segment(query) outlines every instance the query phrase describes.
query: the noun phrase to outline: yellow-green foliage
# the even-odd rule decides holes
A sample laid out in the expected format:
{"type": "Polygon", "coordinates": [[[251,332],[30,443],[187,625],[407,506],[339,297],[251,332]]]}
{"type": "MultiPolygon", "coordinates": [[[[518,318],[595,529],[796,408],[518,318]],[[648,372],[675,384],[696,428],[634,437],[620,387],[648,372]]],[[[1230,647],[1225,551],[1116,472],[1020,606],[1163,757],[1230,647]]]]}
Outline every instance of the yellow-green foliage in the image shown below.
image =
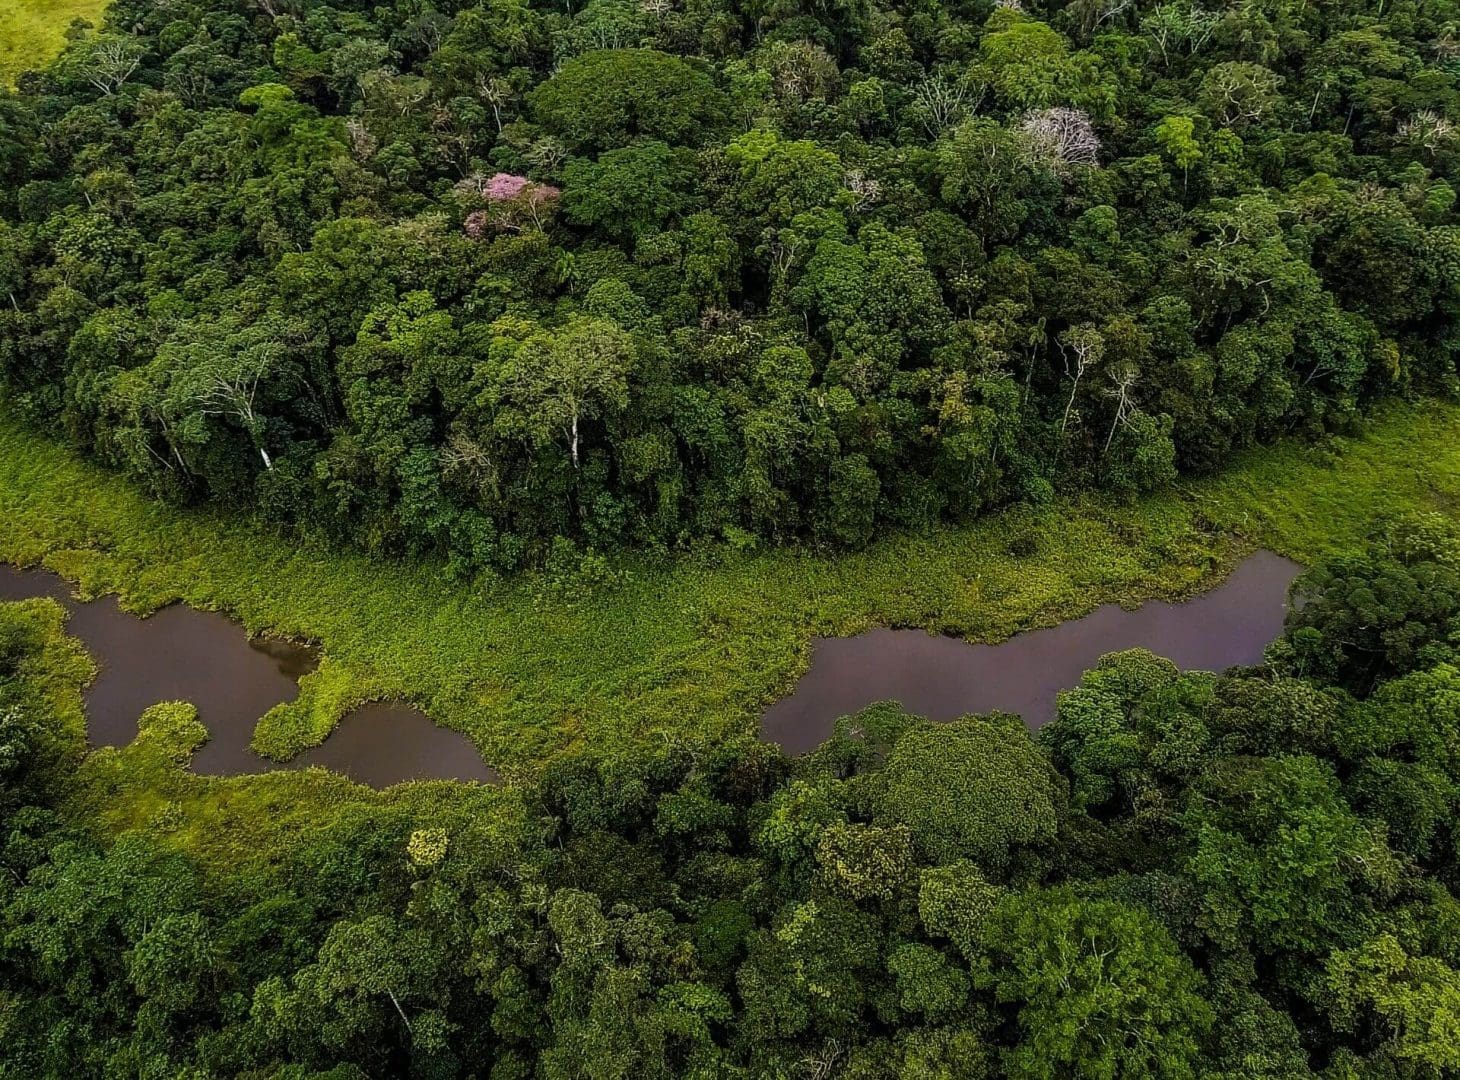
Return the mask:
{"type": "Polygon", "coordinates": [[[1019,848],[1044,849],[1056,835],[1065,799],[1064,783],[1017,717],[998,715],[987,717],[968,717],[946,725],[916,724],[897,742],[877,778],[874,821],[908,828],[918,848],[935,864],[969,858],[981,866],[1002,870],[1019,848]]]}
{"type": "Polygon", "coordinates": [[[186,730],[133,741],[128,747],[100,749],[87,757],[78,771],[75,793],[64,810],[70,820],[110,833],[143,827],[163,843],[191,852],[207,867],[231,875],[270,871],[285,851],[319,842],[330,835],[349,834],[368,820],[370,832],[395,832],[403,847],[412,831],[429,826],[450,834],[485,822],[506,829],[526,814],[521,800],[514,791],[442,781],[416,782],[377,792],[323,769],[277,772],[224,779],[194,775],[180,767],[176,750],[186,743],[186,730]]]}
{"type": "Polygon", "coordinates": [[[1460,505],[1460,407],[1435,405],[1391,411],[1365,437],[1316,448],[1292,445],[1250,455],[1221,476],[1124,507],[1088,499],[992,515],[971,526],[915,536],[892,535],[854,556],[823,556],[796,550],[714,554],[657,565],[636,565],[625,583],[600,592],[545,589],[542,582],[452,582],[431,562],[395,563],[279,537],[220,513],[165,509],[119,479],[8,421],[0,421],[0,560],[51,565],[92,593],[119,590],[128,606],[142,611],[175,600],[233,612],[251,629],[319,640],[332,662],[299,709],[273,717],[259,741],[276,751],[314,740],[347,703],[389,695],[419,702],[439,721],[469,734],[493,765],[529,770],[573,743],[603,747],[675,733],[713,738],[753,729],[762,706],[790,687],[807,663],[812,634],[854,632],[876,623],[923,626],[988,641],[1085,613],[1101,602],[1184,596],[1211,585],[1244,550],[1261,543],[1304,560],[1352,543],[1384,512],[1460,505]]]}
{"type": "Polygon", "coordinates": [[[41,68],[60,52],[65,43],[65,30],[78,18],[98,25],[110,0],[0,0],[0,86],[10,85],[22,71],[41,68]]]}
{"type": "Polygon", "coordinates": [[[300,691],[295,700],[275,706],[261,719],[254,732],[252,748],[261,755],[285,762],[307,748],[321,744],[339,721],[352,709],[370,700],[384,696],[383,689],[373,685],[369,672],[325,656],[318,668],[300,679],[300,691]]]}
{"type": "Polygon", "coordinates": [[[147,708],[139,719],[135,744],[145,751],[159,753],[179,765],[185,765],[196,750],[206,743],[210,734],[199,719],[196,707],[189,702],[162,702],[147,708]]]}
{"type": "Polygon", "coordinates": [[[85,721],[81,689],[95,676],[95,666],[77,641],[64,634],[65,610],[53,600],[37,598],[13,603],[0,603],[0,639],[15,635],[40,646],[20,661],[17,672],[22,688],[21,705],[49,718],[43,729],[50,743],[43,755],[65,769],[79,759],[85,748],[85,721]]]}

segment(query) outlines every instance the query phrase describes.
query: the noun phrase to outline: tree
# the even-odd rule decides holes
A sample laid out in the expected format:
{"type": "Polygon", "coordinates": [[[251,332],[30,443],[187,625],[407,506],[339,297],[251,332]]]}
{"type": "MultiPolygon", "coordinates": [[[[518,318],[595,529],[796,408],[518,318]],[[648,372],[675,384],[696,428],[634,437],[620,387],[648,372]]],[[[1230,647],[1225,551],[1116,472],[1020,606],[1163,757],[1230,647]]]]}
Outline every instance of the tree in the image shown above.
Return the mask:
{"type": "Polygon", "coordinates": [[[964,120],[983,95],[983,89],[970,87],[966,80],[950,80],[937,74],[921,80],[914,92],[914,100],[920,112],[920,120],[929,137],[936,140],[946,131],[964,120]]]}
{"type": "Polygon", "coordinates": [[[739,176],[727,193],[727,201],[739,212],[750,216],[758,226],[775,228],[789,225],[800,215],[835,204],[841,192],[844,167],[835,153],[809,141],[783,139],[771,130],[758,129],[735,138],[723,148],[726,160],[739,176]]]}
{"type": "Polygon", "coordinates": [[[845,1037],[852,1032],[866,1003],[880,960],[880,943],[875,921],[843,899],[825,898],[790,904],[779,912],[770,931],[758,931],[750,938],[749,956],[736,975],[744,1007],[739,1021],[748,1032],[758,1030],[771,1038],[796,1035],[814,1026],[829,1035],[845,1037]]]}
{"type": "Polygon", "coordinates": [[[1110,488],[1128,495],[1159,488],[1172,482],[1177,478],[1176,451],[1172,436],[1173,422],[1170,416],[1153,417],[1134,408],[1124,396],[1130,388],[1117,381],[1114,390],[1125,405],[1116,412],[1102,455],[1102,475],[1110,488]]]}
{"type": "Polygon", "coordinates": [[[287,372],[285,343],[271,333],[269,324],[260,324],[220,339],[209,330],[189,343],[168,344],[159,350],[157,363],[172,371],[165,408],[176,420],[183,440],[195,443],[207,440],[200,423],[212,418],[230,419],[240,425],[249,438],[267,471],[274,465],[264,444],[265,420],[260,411],[260,390],[269,380],[287,372]]]}
{"type": "Polygon", "coordinates": [[[985,942],[995,963],[992,975],[999,1000],[1015,1007],[1021,1039],[1006,1057],[1011,1077],[1194,1077],[1202,1042],[1214,1019],[1200,977],[1159,925],[1142,910],[1114,902],[1082,899],[1069,889],[1035,890],[1006,898],[987,927],[985,942]]]}
{"type": "Polygon", "coordinates": [[[1452,526],[1436,515],[1395,521],[1359,554],[1329,560],[1307,572],[1294,588],[1301,601],[1288,622],[1283,655],[1296,671],[1332,679],[1365,694],[1380,681],[1436,662],[1454,660],[1453,643],[1460,632],[1460,556],[1452,526]]]}
{"type": "Polygon", "coordinates": [[[1277,92],[1281,82],[1280,77],[1261,65],[1243,61],[1227,61],[1213,65],[1202,79],[1198,97],[1207,114],[1220,124],[1240,131],[1260,124],[1271,115],[1279,100],[1277,92]]]}
{"type": "Polygon", "coordinates": [[[1388,825],[1391,845],[1418,860],[1428,861],[1449,825],[1460,778],[1460,671],[1446,663],[1383,683],[1366,703],[1342,710],[1332,728],[1332,740],[1339,756],[1353,768],[1346,786],[1356,807],[1388,825]]]}
{"type": "Polygon", "coordinates": [[[913,727],[896,742],[878,779],[874,819],[879,823],[905,825],[921,852],[935,863],[968,858],[992,874],[1002,874],[1015,865],[1015,853],[1034,858],[1055,839],[1064,797],[1059,779],[1018,718],[996,714],[986,718],[969,717],[944,725],[925,724],[913,727]]]}
{"type": "Polygon", "coordinates": [[[983,1080],[992,1075],[989,1062],[990,1048],[979,1032],[968,1027],[947,1026],[935,1028],[910,1028],[891,1040],[871,1040],[857,1044],[849,1053],[844,1075],[850,1080],[873,1080],[878,1077],[894,1076],[932,1080],[983,1080]]]}
{"type": "Polygon", "coordinates": [[[521,0],[485,0],[481,4],[459,11],[440,45],[426,62],[426,71],[456,92],[489,86],[493,81],[505,82],[502,76],[530,56],[536,29],[533,14],[521,0]]]}
{"type": "Polygon", "coordinates": [[[361,37],[347,41],[331,53],[329,84],[334,93],[343,100],[364,96],[367,84],[394,71],[387,62],[393,58],[393,51],[386,43],[361,37]]]}
{"type": "Polygon", "coordinates": [[[1195,122],[1191,117],[1178,115],[1164,117],[1154,129],[1154,138],[1161,149],[1182,172],[1184,191],[1187,187],[1191,165],[1196,163],[1204,156],[1195,135],[1195,122]]]}
{"type": "Polygon", "coordinates": [[[1320,954],[1336,942],[1349,943],[1366,927],[1376,900],[1394,889],[1399,868],[1380,831],[1359,820],[1345,801],[1332,767],[1310,756],[1264,759],[1232,758],[1203,776],[1197,797],[1189,803],[1183,826],[1191,851],[1186,870],[1204,891],[1201,926],[1223,948],[1239,948],[1246,944],[1266,953],[1320,954]]]}
{"type": "Polygon", "coordinates": [[[164,1022],[168,1017],[205,1006],[217,991],[221,979],[220,958],[214,932],[200,912],[165,915],[145,932],[128,956],[129,975],[137,992],[145,1001],[143,1008],[153,1014],[149,1019],[154,1023],[164,1022]]]}
{"type": "Polygon", "coordinates": [[[981,66],[1000,101],[1014,109],[1044,109],[1062,105],[1104,114],[1110,109],[1109,91],[1097,60],[1085,53],[1070,54],[1065,38],[1047,24],[1001,9],[991,14],[980,43],[981,66]]]}
{"type": "Polygon", "coordinates": [[[1073,166],[1093,166],[1098,164],[1101,145],[1088,116],[1080,110],[1063,107],[1053,107],[1026,112],[1018,128],[1029,140],[1035,152],[1056,169],[1063,169],[1073,166]]]}
{"type": "Polygon", "coordinates": [[[818,241],[793,296],[797,303],[810,308],[823,318],[837,356],[827,370],[827,381],[844,385],[860,400],[870,400],[884,388],[899,367],[936,345],[946,328],[948,315],[919,243],[909,235],[893,233],[878,224],[867,225],[854,244],[834,233],[818,241]]]}
{"type": "Polygon", "coordinates": [[[1066,375],[1071,379],[1071,389],[1061,417],[1060,432],[1062,436],[1067,433],[1072,412],[1081,381],[1087,373],[1100,364],[1104,356],[1105,339],[1098,329],[1087,324],[1070,328],[1059,337],[1058,342],[1064,362],[1066,375]]]}
{"type": "Polygon", "coordinates": [[[656,138],[672,145],[696,145],[723,123],[728,102],[705,74],[681,59],[650,49],[629,48],[595,51],[570,59],[528,97],[535,117],[549,130],[581,148],[604,150],[623,147],[636,137],[656,138]]]}
{"type": "Polygon", "coordinates": [[[918,914],[925,930],[932,936],[949,940],[969,962],[978,959],[989,922],[1003,895],[1003,889],[989,883],[977,865],[966,859],[921,870],[918,898],[918,914]]]}
{"type": "Polygon", "coordinates": [[[1415,1075],[1442,1076],[1460,1068],[1460,972],[1433,957],[1409,955],[1395,937],[1386,933],[1353,949],[1335,951],[1326,964],[1325,996],[1328,1010],[1342,1030],[1351,1030],[1368,1020],[1376,1021],[1387,1037],[1383,1048],[1398,1062],[1418,1070],[1415,1075]]]}
{"type": "Polygon", "coordinates": [[[575,224],[596,228],[608,235],[630,240],[682,214],[690,206],[686,192],[691,187],[692,173],[685,155],[656,140],[605,152],[595,162],[585,158],[573,159],[566,168],[565,216],[575,224]]]}
{"type": "Polygon", "coordinates": [[[952,963],[938,950],[924,944],[908,943],[897,948],[888,956],[888,967],[893,975],[899,1006],[904,1012],[921,1017],[931,1023],[953,1020],[966,1008],[969,992],[969,980],[963,971],[952,963]]]}
{"type": "Polygon", "coordinates": [[[146,50],[144,42],[133,36],[113,33],[95,33],[84,36],[73,47],[66,59],[66,66],[107,97],[113,96],[125,85],[141,66],[146,50]]]}
{"type": "Polygon", "coordinates": [[[295,975],[293,989],[285,990],[274,981],[264,981],[255,992],[253,1010],[265,1032],[273,1038],[305,1045],[318,1041],[334,1054],[358,1061],[380,1060],[393,1044],[410,1045],[418,1031],[427,1036],[434,1026],[431,1003],[441,955],[419,931],[402,925],[390,915],[376,914],[334,923],[314,960],[295,975]]]}
{"type": "MultiPolygon", "coordinates": [[[[124,837],[103,852],[77,839],[55,844],[44,861],[6,896],[7,966],[21,982],[7,984],[47,988],[55,1003],[79,1025],[93,1025],[98,1033],[134,1014],[140,1002],[133,992],[135,975],[144,989],[183,995],[177,1000],[191,1000],[192,989],[167,987],[168,977],[152,981],[153,962],[164,963],[148,946],[129,971],[129,958],[153,929],[166,925],[152,941],[162,950],[164,940],[194,941],[200,897],[194,870],[181,855],[165,852],[140,835],[124,837]]],[[[182,971],[175,967],[171,975],[207,981],[208,969],[182,971]]]]}
{"type": "Polygon", "coordinates": [[[987,117],[977,117],[955,127],[938,143],[937,158],[941,180],[940,195],[946,203],[969,213],[986,244],[1011,241],[1038,206],[1055,195],[1056,185],[1052,174],[1032,152],[1028,135],[1007,129],[987,117]]]}
{"type": "Polygon", "coordinates": [[[636,352],[632,337],[615,323],[604,319],[576,316],[558,331],[546,331],[514,322],[504,323],[492,349],[485,400],[491,408],[500,408],[496,424],[507,431],[521,431],[540,443],[566,436],[573,469],[580,468],[581,423],[624,409],[629,401],[628,381],[636,352]]]}
{"type": "Polygon", "coordinates": [[[831,825],[823,833],[817,847],[816,858],[823,877],[832,888],[842,892],[855,901],[877,900],[892,901],[911,884],[914,861],[910,834],[905,827],[881,828],[849,823],[831,825]]]}
{"type": "Polygon", "coordinates": [[[1325,281],[1345,302],[1345,307],[1365,314],[1383,327],[1400,327],[1432,309],[1432,278],[1427,272],[1429,237],[1409,209],[1396,198],[1369,197],[1338,209],[1329,227],[1330,237],[1322,264],[1325,281]]]}
{"type": "Polygon", "coordinates": [[[1040,742],[1049,749],[1054,762],[1073,779],[1073,802],[1088,812],[1095,812],[1119,797],[1129,801],[1143,788],[1154,757],[1164,758],[1163,764],[1193,771],[1200,759],[1204,730],[1189,733],[1197,744],[1196,755],[1174,755],[1159,737],[1153,741],[1141,721],[1153,716],[1152,699],[1175,684],[1179,676],[1175,665],[1145,650],[1136,649],[1104,655],[1095,668],[1083,674],[1079,686],[1058,694],[1055,720],[1040,730],[1040,742]]]}
{"type": "Polygon", "coordinates": [[[454,190],[463,203],[485,207],[468,214],[464,222],[465,232],[474,239],[481,240],[487,235],[489,227],[510,231],[519,231],[529,226],[540,232],[547,228],[562,192],[552,185],[533,182],[526,177],[507,173],[497,173],[489,177],[477,172],[455,184],[454,190]]]}
{"type": "Polygon", "coordinates": [[[1220,20],[1217,14],[1192,5],[1180,3],[1162,3],[1154,6],[1151,11],[1142,16],[1140,25],[1142,32],[1160,54],[1163,66],[1169,67],[1173,60],[1183,54],[1191,56],[1202,50],[1210,40],[1220,20]]]}

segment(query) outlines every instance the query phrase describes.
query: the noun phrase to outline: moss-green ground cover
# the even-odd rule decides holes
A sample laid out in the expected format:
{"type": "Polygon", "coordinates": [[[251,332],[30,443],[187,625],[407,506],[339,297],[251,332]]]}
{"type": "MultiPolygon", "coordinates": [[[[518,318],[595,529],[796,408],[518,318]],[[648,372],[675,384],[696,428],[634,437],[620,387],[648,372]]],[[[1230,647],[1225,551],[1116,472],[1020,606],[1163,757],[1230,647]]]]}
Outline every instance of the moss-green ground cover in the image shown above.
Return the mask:
{"type": "MultiPolygon", "coordinates": [[[[892,535],[857,555],[830,556],[792,550],[710,554],[632,568],[628,582],[596,594],[544,588],[541,580],[454,583],[430,562],[392,562],[295,541],[217,512],[171,509],[137,494],[126,482],[0,416],[0,561],[44,564],[78,581],[84,594],[118,591],[139,612],[176,600],[232,612],[249,627],[317,639],[329,661],[297,707],[275,711],[261,727],[259,742],[281,754],[321,739],[343,710],[360,699],[394,693],[420,703],[439,721],[468,733],[491,763],[520,776],[576,742],[602,747],[668,736],[715,738],[753,730],[761,707],[791,686],[807,662],[814,633],[851,633],[875,623],[923,626],[986,641],[1082,614],[1103,602],[1179,597],[1212,585],[1242,553],[1260,544],[1305,561],[1351,544],[1388,512],[1460,507],[1460,406],[1433,404],[1388,410],[1362,437],[1313,446],[1290,444],[1249,455],[1220,475],[1123,507],[1091,498],[992,515],[972,525],[920,536],[892,535]]],[[[321,771],[221,780],[191,777],[174,764],[185,750],[158,738],[89,757],[78,793],[82,813],[113,828],[145,825],[164,829],[188,847],[229,859],[258,858],[303,830],[335,827],[354,812],[453,815],[502,804],[498,793],[452,784],[409,784],[379,796],[321,771]]]]}
{"type": "Polygon", "coordinates": [[[0,86],[10,85],[22,71],[40,68],[60,52],[65,42],[64,33],[74,20],[83,19],[98,25],[110,0],[0,0],[0,86]]]}

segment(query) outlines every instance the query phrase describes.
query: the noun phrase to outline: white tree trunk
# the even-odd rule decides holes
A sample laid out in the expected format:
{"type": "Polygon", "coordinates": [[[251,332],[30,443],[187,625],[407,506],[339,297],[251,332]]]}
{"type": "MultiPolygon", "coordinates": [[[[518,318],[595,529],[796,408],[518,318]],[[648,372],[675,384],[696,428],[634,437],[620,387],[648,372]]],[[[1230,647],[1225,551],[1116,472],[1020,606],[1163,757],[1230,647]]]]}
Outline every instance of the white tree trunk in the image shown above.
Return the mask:
{"type": "Polygon", "coordinates": [[[1064,410],[1061,427],[1061,436],[1065,434],[1073,404],[1077,393],[1080,379],[1083,372],[1081,369],[1075,376],[1070,396],[1064,410]]]}

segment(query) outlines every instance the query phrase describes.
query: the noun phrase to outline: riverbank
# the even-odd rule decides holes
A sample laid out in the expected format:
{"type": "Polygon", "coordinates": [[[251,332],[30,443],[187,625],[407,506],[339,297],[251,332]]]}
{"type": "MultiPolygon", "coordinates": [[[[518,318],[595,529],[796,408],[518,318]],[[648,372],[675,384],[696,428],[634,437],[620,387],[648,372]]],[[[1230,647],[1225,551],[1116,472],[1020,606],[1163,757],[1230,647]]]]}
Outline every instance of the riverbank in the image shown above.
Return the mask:
{"type": "MultiPolygon", "coordinates": [[[[1313,446],[1294,443],[1247,455],[1222,474],[1124,507],[1087,499],[1006,512],[924,536],[894,535],[855,555],[821,556],[803,551],[725,552],[632,569],[629,578],[608,592],[576,594],[531,578],[513,582],[451,582],[435,564],[390,562],[299,543],[213,511],[182,511],[147,500],[121,479],[0,415],[0,561],[48,565],[93,594],[116,591],[130,610],[148,611],[174,601],[230,612],[254,632],[268,630],[322,643],[327,663],[307,681],[301,705],[272,713],[260,740],[282,753],[324,738],[334,721],[359,700],[391,696],[420,703],[437,721],[465,732],[509,780],[529,775],[551,756],[580,743],[602,748],[681,736],[708,739],[755,731],[763,707],[789,689],[807,666],[814,634],[851,634],[873,625],[922,626],[986,642],[1084,615],[1104,603],[1180,598],[1211,586],[1246,552],[1259,545],[1305,562],[1352,545],[1385,513],[1460,507],[1460,407],[1432,404],[1389,410],[1360,438],[1313,446]]],[[[156,732],[127,748],[90,755],[80,773],[74,816],[111,831],[137,827],[160,830],[213,865],[268,864],[277,848],[323,830],[348,829],[364,815],[439,820],[515,807],[512,792],[445,783],[410,784],[377,794],[319,769],[216,780],[184,772],[187,743],[156,732]]]]}
{"type": "Polygon", "coordinates": [[[120,479],[8,420],[0,420],[0,561],[43,564],[80,583],[84,594],[118,591],[126,607],[144,612],[177,600],[234,614],[253,632],[269,631],[320,642],[328,660],[299,705],[271,716],[255,744],[279,757],[319,742],[348,707],[381,696],[403,697],[473,739],[489,764],[519,775],[576,743],[601,747],[680,734],[710,738],[753,729],[761,708],[790,687],[806,665],[813,634],[849,634],[876,624],[925,627],[987,642],[1084,614],[1103,603],[1179,598],[1211,584],[1243,553],[1260,544],[1304,562],[1351,543],[1385,512],[1460,506],[1460,407],[1433,404],[1389,411],[1361,438],[1315,446],[1288,445],[1249,455],[1218,476],[1123,507],[1088,498],[1034,510],[1020,508],[923,536],[894,535],[855,555],[822,556],[802,551],[713,554],[629,570],[628,580],[598,594],[546,586],[542,580],[453,582],[430,562],[397,563],[295,542],[216,512],[170,509],[145,498],[120,479]]]}

